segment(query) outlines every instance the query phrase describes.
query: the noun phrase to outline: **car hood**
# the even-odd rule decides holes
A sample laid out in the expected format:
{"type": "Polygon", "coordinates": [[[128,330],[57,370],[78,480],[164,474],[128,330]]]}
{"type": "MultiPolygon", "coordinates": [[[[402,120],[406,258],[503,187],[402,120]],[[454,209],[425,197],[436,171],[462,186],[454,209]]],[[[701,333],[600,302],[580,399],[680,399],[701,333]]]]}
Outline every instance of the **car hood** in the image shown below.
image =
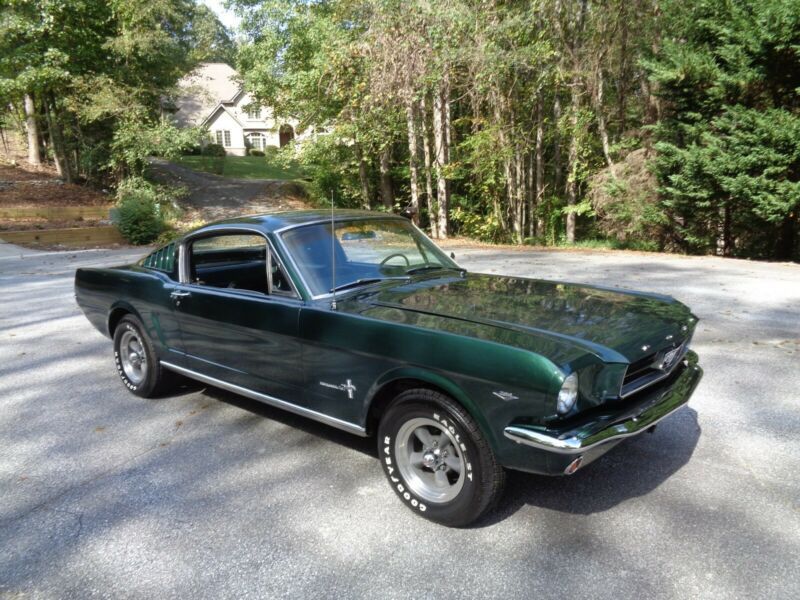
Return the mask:
{"type": "Polygon", "coordinates": [[[489,338],[500,343],[513,344],[539,352],[558,363],[575,357],[575,352],[564,352],[565,346],[593,353],[607,362],[632,362],[666,347],[678,345],[692,334],[696,320],[686,306],[667,296],[615,290],[587,285],[482,274],[465,273],[457,276],[417,279],[407,282],[390,284],[359,295],[352,301],[341,303],[341,309],[355,311],[372,317],[443,330],[451,333],[489,338]]]}

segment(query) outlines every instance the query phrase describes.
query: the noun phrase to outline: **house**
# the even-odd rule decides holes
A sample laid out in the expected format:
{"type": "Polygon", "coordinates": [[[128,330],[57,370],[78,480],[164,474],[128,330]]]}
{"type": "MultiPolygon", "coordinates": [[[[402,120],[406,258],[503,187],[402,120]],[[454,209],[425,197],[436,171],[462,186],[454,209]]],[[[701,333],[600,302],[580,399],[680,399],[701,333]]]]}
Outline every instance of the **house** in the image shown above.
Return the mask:
{"type": "Polygon", "coordinates": [[[308,131],[300,135],[296,134],[297,121],[290,119],[275,120],[271,108],[257,105],[249,93],[243,90],[238,80],[238,73],[230,66],[224,63],[203,63],[178,83],[179,91],[175,100],[173,118],[178,125],[206,127],[210,131],[211,141],[223,145],[228,155],[243,156],[251,149],[264,150],[267,146],[283,147],[296,138],[299,143],[314,132],[308,131]]]}

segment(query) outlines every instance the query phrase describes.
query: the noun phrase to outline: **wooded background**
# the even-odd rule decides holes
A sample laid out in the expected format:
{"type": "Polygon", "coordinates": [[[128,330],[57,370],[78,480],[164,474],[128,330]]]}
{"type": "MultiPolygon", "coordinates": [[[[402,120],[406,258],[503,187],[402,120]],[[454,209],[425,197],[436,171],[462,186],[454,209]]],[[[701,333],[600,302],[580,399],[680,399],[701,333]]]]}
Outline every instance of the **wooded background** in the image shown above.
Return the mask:
{"type": "Polygon", "coordinates": [[[490,241],[546,244],[599,243],[621,247],[779,259],[800,259],[800,2],[796,0],[536,0],[532,1],[402,0],[229,0],[243,21],[236,43],[211,12],[189,0],[13,0],[0,11],[0,91],[6,128],[25,127],[33,147],[49,152],[65,176],[98,180],[138,173],[148,153],[174,154],[194,143],[197,133],[174,129],[164,118],[164,102],[178,78],[200,61],[219,60],[235,64],[247,89],[280,115],[300,119],[301,127],[325,132],[293,154],[310,178],[309,191],[317,201],[406,212],[436,237],[466,235],[490,241]]]}

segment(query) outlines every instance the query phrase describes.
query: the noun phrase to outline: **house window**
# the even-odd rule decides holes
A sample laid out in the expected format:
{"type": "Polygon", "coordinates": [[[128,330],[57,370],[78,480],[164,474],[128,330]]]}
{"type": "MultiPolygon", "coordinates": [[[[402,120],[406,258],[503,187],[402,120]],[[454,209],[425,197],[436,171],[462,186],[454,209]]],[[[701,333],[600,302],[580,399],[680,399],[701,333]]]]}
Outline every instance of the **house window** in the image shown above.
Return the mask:
{"type": "Polygon", "coordinates": [[[250,120],[261,120],[261,107],[256,105],[250,105],[246,111],[247,118],[250,120]]]}
{"type": "Polygon", "coordinates": [[[231,132],[228,130],[218,130],[215,132],[216,136],[216,143],[221,145],[225,147],[231,147],[231,132]]]}
{"type": "Polygon", "coordinates": [[[262,150],[265,148],[266,142],[265,134],[258,132],[247,134],[247,138],[250,146],[255,149],[262,150]]]}

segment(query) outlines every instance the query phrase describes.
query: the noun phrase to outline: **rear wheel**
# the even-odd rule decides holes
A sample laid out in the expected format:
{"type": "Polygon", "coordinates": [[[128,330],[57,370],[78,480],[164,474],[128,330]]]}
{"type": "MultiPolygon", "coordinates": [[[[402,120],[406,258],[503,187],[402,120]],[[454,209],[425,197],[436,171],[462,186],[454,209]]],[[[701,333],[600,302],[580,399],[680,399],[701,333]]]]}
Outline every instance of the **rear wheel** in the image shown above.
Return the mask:
{"type": "Polygon", "coordinates": [[[477,519],[491,508],[500,497],[504,481],[504,471],[497,462],[489,445],[474,420],[461,406],[443,394],[427,389],[405,391],[397,397],[382,417],[378,434],[379,452],[384,471],[395,493],[414,511],[428,519],[450,526],[465,526],[477,519]]]}
{"type": "Polygon", "coordinates": [[[150,397],[161,394],[168,390],[174,382],[174,375],[161,366],[152,343],[146,333],[140,320],[133,315],[129,314],[122,317],[114,331],[114,353],[115,363],[118,373],[124,384],[132,393],[142,397],[150,397]]]}

